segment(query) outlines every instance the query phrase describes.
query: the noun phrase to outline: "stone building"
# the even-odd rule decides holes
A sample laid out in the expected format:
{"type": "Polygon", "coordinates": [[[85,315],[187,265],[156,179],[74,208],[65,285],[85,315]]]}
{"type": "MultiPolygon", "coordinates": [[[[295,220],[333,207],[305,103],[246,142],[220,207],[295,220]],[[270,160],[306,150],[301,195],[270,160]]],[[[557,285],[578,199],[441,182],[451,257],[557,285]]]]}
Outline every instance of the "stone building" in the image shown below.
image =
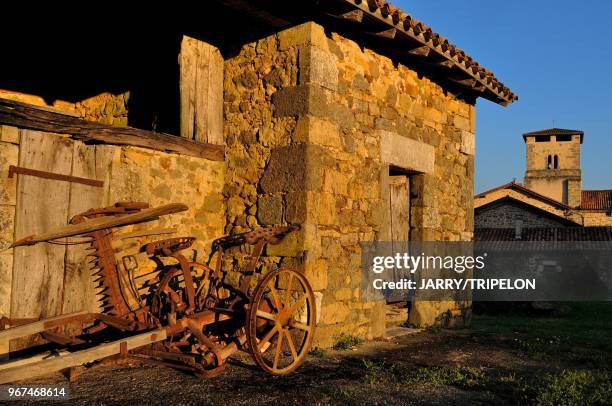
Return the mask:
{"type": "Polygon", "coordinates": [[[584,137],[583,131],[552,128],[528,133],[522,135],[526,145],[526,170],[523,185],[514,181],[479,194],[475,196],[475,229],[524,227],[524,228],[585,227],[601,227],[612,226],[612,190],[582,190],[581,147],[584,137]]]}
{"type": "MultiPolygon", "coordinates": [[[[174,133],[183,139],[179,149],[170,136],[145,144],[119,137],[94,141],[121,144],[98,176],[108,181],[110,190],[102,198],[186,202],[191,208],[187,218],[179,221],[183,231],[201,238],[200,255],[205,255],[213,237],[223,233],[235,233],[267,224],[300,224],[302,230],[280,245],[268,247],[265,267],[290,266],[305,272],[317,294],[319,307],[318,346],[329,346],[341,332],[377,338],[385,332],[385,303],[360,300],[360,242],[378,240],[435,240],[464,241],[473,239],[473,198],[475,103],[478,96],[506,106],[518,97],[469,56],[421,22],[384,1],[343,0],[288,2],[207,1],[205,14],[181,16],[184,26],[133,32],[128,29],[112,54],[127,58],[122,68],[100,60],[99,50],[82,57],[84,70],[70,81],[62,71],[53,80],[43,72],[32,83],[22,80],[28,64],[19,60],[19,46],[11,66],[13,75],[0,80],[0,96],[114,126],[128,125],[149,131],[174,133]],[[221,147],[222,163],[214,158],[221,147]],[[185,158],[185,150],[198,151],[185,158]]],[[[443,323],[464,325],[470,303],[418,302],[413,304],[409,322],[421,326],[443,323]]],[[[7,190],[17,187],[7,177],[7,166],[22,161],[23,134],[37,125],[3,122],[2,149],[12,151],[1,156],[0,165],[7,190]]],[[[19,199],[9,192],[3,205],[3,245],[19,236],[19,199]]],[[[4,259],[1,281],[4,297],[16,297],[22,288],[13,276],[20,271],[4,259]]],[[[3,301],[0,313],[14,315],[17,309],[3,301]]],[[[91,30],[89,42],[105,41],[91,30]]],[[[81,139],[68,128],[55,131],[81,139]]],[[[31,315],[36,317],[60,311],[56,305],[51,311],[31,315]]]]}

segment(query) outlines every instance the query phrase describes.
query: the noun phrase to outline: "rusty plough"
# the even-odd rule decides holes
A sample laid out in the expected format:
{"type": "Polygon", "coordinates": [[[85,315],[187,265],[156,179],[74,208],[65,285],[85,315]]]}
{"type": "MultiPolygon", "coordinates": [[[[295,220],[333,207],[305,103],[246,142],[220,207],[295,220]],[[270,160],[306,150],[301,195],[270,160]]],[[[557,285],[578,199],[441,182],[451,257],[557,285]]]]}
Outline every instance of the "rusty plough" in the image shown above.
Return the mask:
{"type": "Polygon", "coordinates": [[[43,235],[31,236],[15,242],[12,247],[25,246],[77,236],[89,246],[93,269],[101,286],[101,312],[95,313],[84,311],[35,321],[3,318],[0,322],[0,342],[38,335],[61,350],[60,356],[28,362],[18,359],[0,365],[0,383],[12,382],[55,371],[61,371],[100,360],[131,356],[144,358],[205,377],[215,376],[225,368],[227,358],[239,350],[248,351],[257,365],[270,374],[279,375],[291,373],[302,363],[312,343],[315,327],[315,303],[313,291],[303,274],[287,269],[277,269],[264,274],[258,272],[259,259],[266,245],[280,243],[286,235],[296,230],[296,226],[272,226],[249,232],[216,239],[211,246],[213,252],[206,264],[189,260],[184,253],[195,241],[192,237],[171,238],[147,243],[132,250],[118,251],[113,244],[121,227],[154,220],[162,216],[187,210],[184,204],[171,204],[151,209],[146,204],[130,202],[99,209],[92,209],[73,217],[67,226],[43,235]],[[226,281],[228,273],[223,265],[229,251],[236,247],[249,247],[251,255],[247,265],[239,270],[238,287],[226,281]],[[143,286],[138,277],[142,255],[157,264],[147,284],[147,294],[142,294],[143,286]],[[66,334],[65,326],[76,323],[83,330],[77,335],[66,334]]]}

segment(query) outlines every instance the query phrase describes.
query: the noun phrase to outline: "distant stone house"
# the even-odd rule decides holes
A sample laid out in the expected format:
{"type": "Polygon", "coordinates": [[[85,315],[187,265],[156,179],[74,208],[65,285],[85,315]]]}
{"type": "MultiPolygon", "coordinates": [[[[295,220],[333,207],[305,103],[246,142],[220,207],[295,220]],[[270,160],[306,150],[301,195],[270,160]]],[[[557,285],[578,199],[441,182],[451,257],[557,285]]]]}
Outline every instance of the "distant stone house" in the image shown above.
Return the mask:
{"type": "MultiPolygon", "coordinates": [[[[473,236],[473,201],[475,102],[479,96],[506,106],[518,97],[469,56],[421,22],[384,1],[351,1],[345,0],[282,2],[207,1],[205,14],[181,16],[186,23],[181,28],[156,27],[144,32],[126,29],[122,41],[113,42],[113,53],[126,60],[117,66],[91,48],[56,51],[84,53],[81,70],[72,78],[60,69],[56,76],[27,71],[28,63],[13,57],[12,75],[0,79],[0,97],[53,108],[87,120],[179,135],[186,140],[178,147],[169,138],[146,144],[96,138],[96,142],[119,143],[124,145],[100,176],[111,183],[106,197],[155,201],[183,201],[192,207],[181,229],[202,239],[201,252],[206,253],[211,239],[223,233],[234,233],[269,224],[301,224],[301,231],[280,245],[268,247],[266,266],[293,266],[306,273],[319,299],[318,345],[328,346],[340,332],[379,338],[385,334],[385,303],[360,300],[360,242],[376,240],[471,240],[473,236]],[[190,148],[198,151],[196,158],[180,158],[190,148]],[[222,162],[213,159],[222,147],[222,162]]],[[[450,302],[415,302],[411,309],[410,322],[421,327],[444,321],[461,326],[471,304],[450,302]]],[[[19,138],[11,136],[36,125],[4,123],[1,148],[13,150],[11,160],[2,161],[2,181],[7,183],[6,166],[19,162],[19,138]]],[[[2,280],[13,299],[23,289],[13,276],[24,273],[11,263],[2,268],[2,280]]],[[[19,204],[8,196],[3,220],[13,230],[19,229],[19,204]]],[[[91,44],[105,41],[94,30],[82,32],[91,44]]],[[[18,314],[14,299],[12,305],[4,301],[0,313],[18,314]]],[[[56,306],[29,316],[36,317],[62,311],[56,306]]],[[[20,235],[12,231],[3,233],[3,245],[20,235]]]]}
{"type": "Polygon", "coordinates": [[[612,190],[581,190],[582,178],[580,159],[580,150],[584,135],[583,131],[552,128],[544,130],[526,133],[523,137],[526,144],[526,168],[524,184],[520,184],[514,181],[481,193],[475,196],[475,228],[477,233],[484,229],[499,228],[514,229],[576,227],[612,227],[612,190]]]}

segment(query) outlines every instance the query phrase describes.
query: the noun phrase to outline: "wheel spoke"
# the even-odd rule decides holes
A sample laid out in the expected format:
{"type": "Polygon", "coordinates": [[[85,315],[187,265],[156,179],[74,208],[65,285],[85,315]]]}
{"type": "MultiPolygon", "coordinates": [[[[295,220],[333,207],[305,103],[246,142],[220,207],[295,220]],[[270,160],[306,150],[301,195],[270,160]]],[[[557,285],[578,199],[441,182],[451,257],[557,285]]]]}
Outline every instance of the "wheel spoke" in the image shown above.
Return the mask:
{"type": "Polygon", "coordinates": [[[263,311],[264,310],[257,310],[256,315],[257,313],[257,316],[267,320],[274,321],[276,321],[276,316],[271,313],[263,311]]]}
{"type": "Polygon", "coordinates": [[[297,322],[293,322],[292,326],[298,329],[305,331],[310,331],[310,326],[303,323],[297,322]]]}
{"type": "Polygon", "coordinates": [[[293,279],[293,274],[290,273],[289,275],[289,279],[287,285],[287,291],[285,297],[285,302],[284,306],[285,308],[289,307],[289,300],[291,296],[291,291],[293,279]]]}
{"type": "Polygon", "coordinates": [[[271,292],[272,298],[277,311],[280,311],[282,308],[282,306],[277,294],[276,290],[273,285],[271,287],[269,282],[268,285],[267,285],[271,292]]]}
{"type": "Polygon", "coordinates": [[[290,333],[288,328],[283,329],[283,331],[287,339],[287,341],[291,351],[294,361],[297,360],[298,355],[295,347],[290,333]]]}
{"type": "Polygon", "coordinates": [[[272,338],[278,329],[278,325],[275,325],[262,339],[257,345],[259,350],[261,350],[264,345],[272,338]]]}
{"type": "Polygon", "coordinates": [[[276,351],[274,357],[273,365],[273,369],[277,369],[279,358],[282,348],[282,343],[284,335],[283,333],[283,329],[281,328],[279,332],[277,346],[276,351]]]}
{"type": "Polygon", "coordinates": [[[307,293],[304,293],[293,305],[290,309],[288,313],[289,315],[293,315],[294,312],[304,303],[307,298],[307,293]]]}

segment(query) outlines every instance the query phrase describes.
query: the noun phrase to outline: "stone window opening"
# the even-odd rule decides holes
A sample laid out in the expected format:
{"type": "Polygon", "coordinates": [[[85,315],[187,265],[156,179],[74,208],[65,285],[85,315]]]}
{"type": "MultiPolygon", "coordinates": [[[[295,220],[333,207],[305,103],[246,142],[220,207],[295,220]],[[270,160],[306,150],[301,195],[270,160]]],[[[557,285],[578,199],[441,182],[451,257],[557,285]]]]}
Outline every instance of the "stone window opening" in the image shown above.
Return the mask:
{"type": "Polygon", "coordinates": [[[547,157],[547,170],[551,170],[552,168],[552,157],[553,156],[549,155],[547,157]]]}
{"type": "Polygon", "coordinates": [[[558,169],[558,156],[556,155],[554,155],[554,169],[558,169]]]}
{"type": "Polygon", "coordinates": [[[556,141],[559,142],[567,142],[572,140],[572,136],[570,135],[557,135],[556,137],[556,141]]]}

